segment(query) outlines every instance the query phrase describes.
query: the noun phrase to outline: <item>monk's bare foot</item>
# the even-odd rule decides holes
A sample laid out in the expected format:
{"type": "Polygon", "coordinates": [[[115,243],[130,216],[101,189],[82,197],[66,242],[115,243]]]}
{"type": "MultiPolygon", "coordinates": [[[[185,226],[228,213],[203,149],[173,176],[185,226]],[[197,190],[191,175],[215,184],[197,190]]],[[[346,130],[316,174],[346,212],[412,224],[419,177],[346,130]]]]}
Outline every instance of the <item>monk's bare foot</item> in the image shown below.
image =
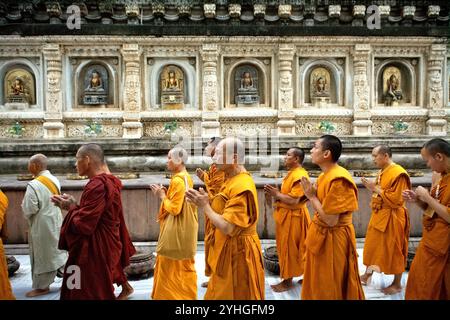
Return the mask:
{"type": "Polygon", "coordinates": [[[282,292],[290,290],[293,286],[292,284],[292,280],[290,279],[288,280],[284,280],[280,282],[281,283],[275,285],[271,285],[272,290],[275,292],[282,292]]]}
{"type": "Polygon", "coordinates": [[[391,284],[391,285],[383,289],[382,288],[382,292],[386,295],[392,295],[398,293],[402,291],[402,287],[395,284],[391,284]]]}
{"type": "Polygon", "coordinates": [[[34,297],[35,297],[48,294],[50,292],[49,288],[45,288],[47,289],[35,289],[26,293],[25,296],[29,298],[34,297]]]}
{"type": "Polygon", "coordinates": [[[134,292],[134,290],[131,285],[127,282],[125,282],[122,286],[122,290],[118,297],[117,296],[117,300],[127,300],[129,296],[133,294],[134,292]]]}
{"type": "Polygon", "coordinates": [[[207,282],[203,282],[201,285],[201,287],[205,288],[209,287],[208,286],[209,281],[205,281],[207,282]]]}

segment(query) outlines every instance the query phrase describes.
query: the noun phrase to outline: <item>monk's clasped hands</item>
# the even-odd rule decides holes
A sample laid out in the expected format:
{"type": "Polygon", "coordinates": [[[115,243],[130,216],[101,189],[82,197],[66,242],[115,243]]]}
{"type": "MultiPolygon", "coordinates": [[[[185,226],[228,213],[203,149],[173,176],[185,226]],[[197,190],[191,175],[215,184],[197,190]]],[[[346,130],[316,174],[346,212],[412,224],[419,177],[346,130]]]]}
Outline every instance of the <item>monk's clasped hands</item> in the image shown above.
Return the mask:
{"type": "Polygon", "coordinates": [[[306,177],[302,177],[301,180],[302,187],[304,191],[305,195],[308,199],[314,198],[316,196],[317,192],[316,187],[312,184],[310,180],[309,181],[306,177]]]}
{"type": "Polygon", "coordinates": [[[156,184],[152,184],[151,186],[150,184],[150,188],[154,194],[158,196],[162,201],[166,196],[167,189],[161,184],[157,185],[156,184]]]}
{"type": "Polygon", "coordinates": [[[202,208],[208,205],[209,205],[209,200],[208,193],[202,188],[199,189],[199,191],[191,188],[186,191],[186,197],[188,201],[194,203],[197,207],[202,208]]]}
{"type": "Polygon", "coordinates": [[[63,195],[54,195],[51,197],[51,201],[55,204],[54,205],[64,210],[69,210],[69,209],[72,204],[76,204],[76,202],[75,198],[71,195],[65,194],[61,194],[63,195]]]}

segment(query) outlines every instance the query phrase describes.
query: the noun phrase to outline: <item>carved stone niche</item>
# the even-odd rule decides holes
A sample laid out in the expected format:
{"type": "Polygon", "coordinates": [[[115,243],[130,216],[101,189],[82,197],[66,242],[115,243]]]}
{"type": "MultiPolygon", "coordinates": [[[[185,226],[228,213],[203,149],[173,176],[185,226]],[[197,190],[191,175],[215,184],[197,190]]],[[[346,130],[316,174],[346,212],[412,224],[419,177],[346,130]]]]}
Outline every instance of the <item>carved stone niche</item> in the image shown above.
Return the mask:
{"type": "Polygon", "coordinates": [[[2,99],[6,109],[9,110],[27,110],[32,105],[36,105],[36,90],[35,77],[32,71],[26,65],[16,65],[9,68],[4,75],[3,82],[2,99]]]}
{"type": "Polygon", "coordinates": [[[330,107],[333,105],[343,105],[343,93],[342,82],[343,72],[339,69],[331,62],[320,61],[308,65],[301,69],[303,80],[299,83],[303,83],[303,87],[304,103],[309,104],[314,107],[319,108],[325,108],[330,107]]]}
{"type": "Polygon", "coordinates": [[[225,90],[226,94],[225,99],[225,107],[228,108],[241,107],[245,108],[252,107],[267,107],[269,104],[269,84],[267,79],[270,79],[270,59],[261,59],[250,58],[246,59],[238,58],[225,58],[225,90]]]}
{"type": "Polygon", "coordinates": [[[376,79],[375,83],[376,105],[380,107],[415,106],[417,105],[417,96],[419,92],[417,84],[418,82],[417,78],[418,59],[376,59],[375,75],[376,79]]]}
{"type": "Polygon", "coordinates": [[[76,101],[73,105],[77,108],[117,108],[117,90],[115,65],[117,65],[117,58],[112,59],[98,60],[78,60],[74,59],[71,61],[74,72],[74,84],[70,84],[69,92],[75,92],[76,101]]]}
{"type": "Polygon", "coordinates": [[[159,78],[159,83],[160,97],[161,105],[162,109],[183,109],[186,95],[185,92],[184,78],[185,78],[183,70],[179,67],[174,65],[168,65],[163,68],[159,78]]]}

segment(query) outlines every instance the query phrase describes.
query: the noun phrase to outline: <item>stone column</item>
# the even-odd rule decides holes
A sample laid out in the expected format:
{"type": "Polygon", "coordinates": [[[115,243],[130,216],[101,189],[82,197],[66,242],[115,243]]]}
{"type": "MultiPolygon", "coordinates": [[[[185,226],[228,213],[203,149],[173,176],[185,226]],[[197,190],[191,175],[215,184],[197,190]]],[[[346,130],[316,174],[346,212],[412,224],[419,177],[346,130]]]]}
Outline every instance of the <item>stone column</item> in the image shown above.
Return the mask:
{"type": "Polygon", "coordinates": [[[429,110],[428,119],[426,123],[426,134],[434,136],[445,136],[447,133],[447,126],[446,113],[444,108],[443,95],[443,86],[442,77],[446,52],[446,46],[437,44],[431,46],[428,58],[428,70],[427,74],[428,92],[428,108],[429,110]]]}
{"type": "Polygon", "coordinates": [[[295,52],[295,46],[291,44],[282,44],[279,46],[278,57],[279,74],[278,89],[278,119],[277,125],[278,131],[278,135],[283,136],[295,136],[295,115],[293,109],[293,104],[292,69],[295,52]]]}
{"type": "Polygon", "coordinates": [[[43,54],[45,62],[46,73],[44,83],[47,83],[46,91],[44,121],[44,139],[60,138],[64,138],[65,134],[65,128],[62,122],[62,94],[61,87],[62,79],[61,81],[62,73],[62,55],[61,50],[58,44],[47,44],[43,46],[43,54]]]}
{"type": "Polygon", "coordinates": [[[372,125],[371,117],[371,113],[369,109],[369,94],[368,71],[368,64],[371,47],[367,44],[356,44],[354,49],[353,56],[354,91],[353,95],[354,119],[352,124],[353,128],[353,135],[358,136],[370,136],[372,133],[371,129],[372,125]]]}
{"type": "Polygon", "coordinates": [[[219,52],[219,48],[217,44],[205,44],[201,46],[202,70],[203,80],[202,89],[202,128],[201,133],[202,137],[220,136],[220,126],[218,109],[219,109],[219,91],[217,72],[219,52]]]}
{"type": "Polygon", "coordinates": [[[124,85],[123,108],[124,110],[122,128],[123,126],[123,138],[141,138],[143,134],[143,126],[140,120],[140,113],[142,104],[141,91],[142,91],[140,77],[140,61],[142,50],[138,44],[124,44],[121,50],[125,66],[125,81],[124,85]]]}

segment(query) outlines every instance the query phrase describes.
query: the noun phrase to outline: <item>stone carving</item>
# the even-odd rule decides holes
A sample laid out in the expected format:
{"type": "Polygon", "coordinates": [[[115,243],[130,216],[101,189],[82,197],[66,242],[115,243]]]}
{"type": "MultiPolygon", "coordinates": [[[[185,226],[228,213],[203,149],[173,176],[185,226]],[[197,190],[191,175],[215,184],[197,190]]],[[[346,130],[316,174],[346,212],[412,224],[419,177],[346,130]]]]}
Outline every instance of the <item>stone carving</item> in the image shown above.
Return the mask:
{"type": "Polygon", "coordinates": [[[87,69],[84,75],[84,83],[83,104],[90,105],[104,105],[108,103],[107,99],[108,95],[108,82],[109,80],[108,73],[105,67],[101,65],[90,65],[87,69]]]}
{"type": "Polygon", "coordinates": [[[330,104],[330,91],[331,77],[330,73],[326,68],[322,67],[317,68],[313,69],[310,75],[310,98],[314,107],[322,107],[326,106],[330,104]]]}
{"type": "Polygon", "coordinates": [[[184,75],[182,70],[176,66],[170,65],[163,68],[161,75],[161,80],[160,84],[161,90],[161,107],[164,109],[182,109],[184,106],[184,75]]]}
{"type": "MultiPolygon", "coordinates": [[[[377,135],[390,135],[395,133],[395,131],[392,125],[391,121],[386,121],[385,119],[375,120],[371,119],[373,120],[372,130],[372,134],[377,135]]],[[[411,134],[423,134],[425,130],[425,128],[424,121],[414,121],[408,120],[408,133],[411,134]]]]}
{"type": "Polygon", "coordinates": [[[27,108],[31,104],[35,104],[35,85],[34,76],[28,71],[22,68],[15,68],[6,73],[4,83],[6,102],[11,109],[23,109],[27,108]]]}
{"type": "Polygon", "coordinates": [[[403,95],[401,87],[401,74],[400,70],[396,67],[391,66],[386,68],[383,72],[383,80],[384,86],[383,84],[384,100],[385,106],[398,106],[402,99],[403,99],[403,95]]]}
{"type": "MultiPolygon", "coordinates": [[[[306,136],[321,136],[323,133],[321,129],[319,129],[321,120],[319,119],[312,119],[314,120],[308,119],[296,119],[295,131],[297,135],[306,136]]],[[[351,119],[345,120],[347,119],[330,119],[335,125],[335,131],[332,133],[338,136],[343,135],[347,135],[351,134],[352,130],[352,126],[351,119]]]]}
{"type": "MultiPolygon", "coordinates": [[[[98,137],[121,137],[122,135],[122,127],[119,123],[119,125],[106,124],[102,123],[102,130],[98,135],[98,137]]],[[[68,125],[67,123],[67,136],[70,137],[86,137],[86,135],[85,131],[86,125],[84,124],[69,123],[68,125]]]]}
{"type": "Polygon", "coordinates": [[[234,80],[235,78],[235,88],[237,88],[235,95],[235,102],[238,107],[243,106],[258,106],[260,99],[258,91],[259,84],[258,83],[258,73],[256,68],[250,65],[245,65],[243,66],[239,66],[236,70],[234,80]]]}

